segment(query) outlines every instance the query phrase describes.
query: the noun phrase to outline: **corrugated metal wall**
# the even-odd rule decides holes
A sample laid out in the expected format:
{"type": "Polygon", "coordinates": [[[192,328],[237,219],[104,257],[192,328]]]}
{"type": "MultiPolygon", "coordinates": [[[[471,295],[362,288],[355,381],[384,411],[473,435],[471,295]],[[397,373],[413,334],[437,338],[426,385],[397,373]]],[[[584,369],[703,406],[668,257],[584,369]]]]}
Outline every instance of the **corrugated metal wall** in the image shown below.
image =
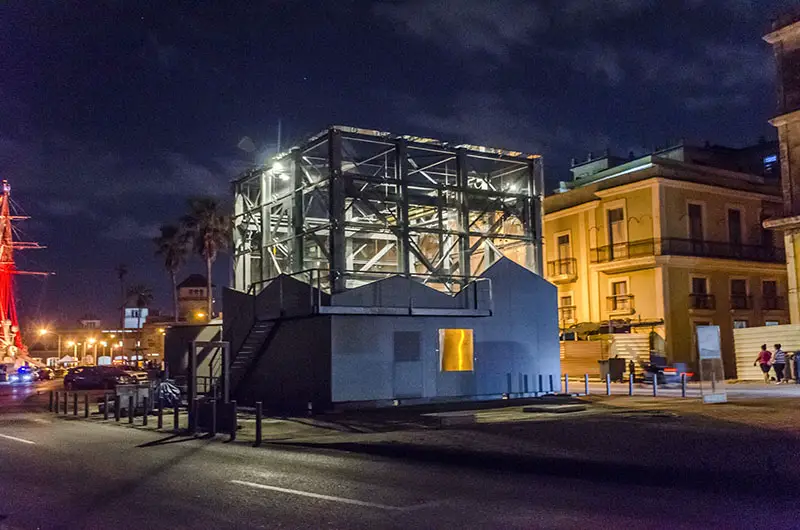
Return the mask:
{"type": "Polygon", "coordinates": [[[762,344],[767,344],[768,349],[772,352],[774,343],[781,343],[783,351],[788,352],[800,351],[800,325],[783,325],[779,326],[768,326],[739,329],[734,329],[734,339],[736,362],[737,379],[744,380],[763,381],[763,375],[759,367],[753,365],[762,344]]]}

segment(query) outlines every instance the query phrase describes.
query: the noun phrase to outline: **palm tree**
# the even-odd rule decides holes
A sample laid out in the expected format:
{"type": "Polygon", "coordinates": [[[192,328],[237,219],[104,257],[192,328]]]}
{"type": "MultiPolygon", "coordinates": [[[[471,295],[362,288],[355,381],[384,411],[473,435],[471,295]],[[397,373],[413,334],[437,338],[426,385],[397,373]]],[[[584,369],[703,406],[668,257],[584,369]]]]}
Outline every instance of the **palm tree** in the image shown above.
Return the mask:
{"type": "Polygon", "coordinates": [[[127,302],[128,297],[126,295],[125,282],[125,278],[128,272],[126,264],[120,264],[114,269],[120,282],[120,294],[121,298],[120,307],[120,330],[124,330],[124,316],[125,306],[127,302]]]}
{"type": "Polygon", "coordinates": [[[174,314],[174,321],[179,322],[178,297],[176,279],[176,275],[179,269],[185,262],[190,249],[185,232],[178,226],[166,224],[160,227],[161,235],[155,238],[154,242],[157,248],[156,255],[162,256],[164,260],[164,265],[170,276],[172,287],[174,314]]]}
{"type": "Polygon", "coordinates": [[[142,332],[142,317],[143,309],[148,307],[153,301],[152,289],[142,284],[137,284],[130,287],[127,292],[127,300],[133,300],[134,305],[138,308],[137,345],[134,351],[137,351],[137,355],[141,355],[142,348],[141,344],[142,332]]]}
{"type": "Polygon", "coordinates": [[[198,253],[204,260],[206,264],[207,292],[207,315],[210,320],[212,313],[212,277],[211,273],[212,265],[220,252],[224,250],[229,246],[231,237],[231,217],[223,211],[222,207],[215,198],[198,198],[189,200],[189,213],[182,218],[181,222],[194,252],[198,253]]]}

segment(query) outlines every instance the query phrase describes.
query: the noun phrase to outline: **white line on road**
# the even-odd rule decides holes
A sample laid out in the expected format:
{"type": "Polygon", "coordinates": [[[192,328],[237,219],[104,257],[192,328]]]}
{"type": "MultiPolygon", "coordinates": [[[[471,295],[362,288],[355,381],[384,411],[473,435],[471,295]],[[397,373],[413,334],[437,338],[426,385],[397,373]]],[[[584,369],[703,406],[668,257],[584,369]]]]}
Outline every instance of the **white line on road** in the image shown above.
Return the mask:
{"type": "Polygon", "coordinates": [[[426,503],[405,507],[387,505],[321,494],[267,485],[245,481],[235,480],[231,480],[232,483],[249,487],[274,491],[341,503],[362,506],[394,511],[409,511],[431,506],[438,503],[426,503]]]}
{"type": "Polygon", "coordinates": [[[8,435],[0,434],[0,438],[3,438],[23,443],[28,444],[35,445],[36,443],[32,441],[12,436],[8,435]]]}

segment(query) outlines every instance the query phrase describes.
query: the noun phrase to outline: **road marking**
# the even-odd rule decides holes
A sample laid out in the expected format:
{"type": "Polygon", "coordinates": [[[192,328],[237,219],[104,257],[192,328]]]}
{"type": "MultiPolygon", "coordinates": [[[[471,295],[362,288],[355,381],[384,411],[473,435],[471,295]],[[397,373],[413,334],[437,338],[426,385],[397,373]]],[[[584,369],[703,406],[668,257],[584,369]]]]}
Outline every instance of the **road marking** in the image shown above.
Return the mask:
{"type": "Polygon", "coordinates": [[[245,486],[301,496],[341,503],[375,508],[393,511],[408,511],[430,506],[437,503],[425,503],[418,505],[405,507],[386,505],[382,504],[315,493],[250,482],[237,480],[231,480],[231,483],[245,486]]]}
{"type": "Polygon", "coordinates": [[[23,443],[28,444],[35,445],[36,443],[32,441],[12,436],[8,435],[0,434],[0,438],[3,438],[23,443]]]}

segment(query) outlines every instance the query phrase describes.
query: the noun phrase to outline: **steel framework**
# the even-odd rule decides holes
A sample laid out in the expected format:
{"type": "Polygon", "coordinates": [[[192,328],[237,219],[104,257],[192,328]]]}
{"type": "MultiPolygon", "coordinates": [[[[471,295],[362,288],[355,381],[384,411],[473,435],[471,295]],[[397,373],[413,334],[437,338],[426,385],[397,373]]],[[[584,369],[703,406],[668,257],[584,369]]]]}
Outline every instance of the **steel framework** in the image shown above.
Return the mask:
{"type": "Polygon", "coordinates": [[[234,181],[234,289],[252,292],[277,275],[321,271],[322,285],[327,292],[340,292],[389,275],[411,275],[442,291],[455,292],[504,255],[538,274],[542,275],[542,218],[543,180],[541,156],[471,145],[452,145],[437,140],[335,125],[308,139],[305,143],[273,158],[265,165],[247,171],[234,181]]]}

